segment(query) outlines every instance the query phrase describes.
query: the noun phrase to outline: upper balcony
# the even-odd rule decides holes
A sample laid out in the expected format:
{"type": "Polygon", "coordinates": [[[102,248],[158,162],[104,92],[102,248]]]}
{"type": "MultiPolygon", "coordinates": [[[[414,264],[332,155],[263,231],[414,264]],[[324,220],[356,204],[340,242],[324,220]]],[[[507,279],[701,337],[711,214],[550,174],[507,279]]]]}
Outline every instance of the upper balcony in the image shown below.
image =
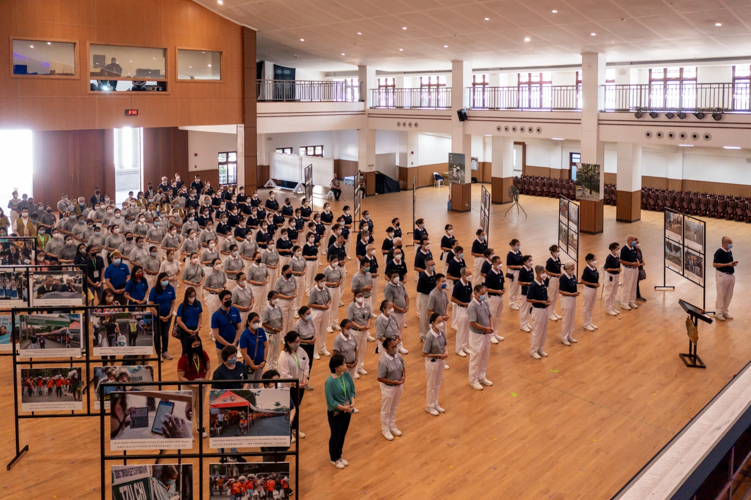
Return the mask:
{"type": "Polygon", "coordinates": [[[434,109],[443,110],[451,108],[451,87],[402,88],[386,87],[371,90],[371,108],[412,109],[434,109]]]}
{"type": "Polygon", "coordinates": [[[257,80],[257,101],[262,102],[360,102],[360,92],[358,86],[345,81],[317,81],[295,80],[257,80]]]}

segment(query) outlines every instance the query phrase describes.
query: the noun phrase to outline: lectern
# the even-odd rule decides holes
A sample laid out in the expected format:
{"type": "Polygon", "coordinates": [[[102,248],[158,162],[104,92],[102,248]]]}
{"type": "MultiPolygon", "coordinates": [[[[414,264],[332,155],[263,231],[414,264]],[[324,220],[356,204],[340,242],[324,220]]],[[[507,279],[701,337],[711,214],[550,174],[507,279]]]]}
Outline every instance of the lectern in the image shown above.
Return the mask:
{"type": "Polygon", "coordinates": [[[688,316],[686,320],[687,332],[689,339],[689,350],[688,354],[681,353],[679,356],[687,367],[702,368],[706,368],[706,366],[697,354],[698,334],[698,322],[700,321],[711,324],[714,320],[706,314],[704,310],[679,298],[679,303],[688,316]]]}

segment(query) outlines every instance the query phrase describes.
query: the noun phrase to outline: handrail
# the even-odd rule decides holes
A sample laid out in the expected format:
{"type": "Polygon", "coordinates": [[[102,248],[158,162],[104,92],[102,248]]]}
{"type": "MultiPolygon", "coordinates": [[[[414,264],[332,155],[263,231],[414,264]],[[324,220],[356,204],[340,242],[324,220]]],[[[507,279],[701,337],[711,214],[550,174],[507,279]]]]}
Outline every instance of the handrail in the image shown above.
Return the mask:
{"type": "Polygon", "coordinates": [[[551,110],[580,110],[580,88],[575,85],[562,86],[544,85],[536,85],[528,86],[523,84],[518,86],[491,87],[485,86],[479,86],[469,87],[469,108],[478,109],[551,110]]]}
{"type": "Polygon", "coordinates": [[[257,101],[264,101],[286,102],[313,101],[344,102],[358,102],[360,98],[359,86],[345,81],[323,81],[301,80],[257,80],[257,101]]]}
{"type": "Polygon", "coordinates": [[[447,109],[451,107],[451,87],[401,88],[385,87],[387,88],[371,89],[371,108],[389,108],[412,109],[447,109]]]}
{"type": "Polygon", "coordinates": [[[639,109],[662,111],[678,111],[721,110],[731,112],[751,112],[751,89],[749,82],[719,83],[669,82],[665,84],[661,83],[621,85],[610,84],[605,86],[605,111],[635,111],[639,109]]]}

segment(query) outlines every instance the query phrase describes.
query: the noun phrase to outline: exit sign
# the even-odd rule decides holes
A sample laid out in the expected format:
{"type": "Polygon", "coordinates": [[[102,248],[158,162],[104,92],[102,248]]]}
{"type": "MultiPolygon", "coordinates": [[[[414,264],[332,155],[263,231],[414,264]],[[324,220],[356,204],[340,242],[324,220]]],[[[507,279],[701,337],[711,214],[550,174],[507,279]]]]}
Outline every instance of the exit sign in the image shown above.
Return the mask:
{"type": "Polygon", "coordinates": [[[126,109],[125,112],[125,116],[138,116],[138,110],[136,109],[126,109]]]}

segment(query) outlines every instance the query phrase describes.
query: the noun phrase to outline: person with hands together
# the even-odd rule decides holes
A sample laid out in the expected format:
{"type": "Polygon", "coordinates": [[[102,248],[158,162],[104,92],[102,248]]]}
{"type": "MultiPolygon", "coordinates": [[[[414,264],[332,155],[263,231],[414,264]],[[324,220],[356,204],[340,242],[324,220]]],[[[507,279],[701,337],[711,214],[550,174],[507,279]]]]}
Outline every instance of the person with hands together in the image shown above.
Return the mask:
{"type": "Polygon", "coordinates": [[[246,367],[248,381],[261,380],[266,364],[266,357],[268,350],[268,342],[265,330],[261,326],[260,318],[256,312],[251,312],[248,317],[245,330],[241,334],[239,345],[240,352],[246,367]]]}
{"type": "Polygon", "coordinates": [[[732,252],[733,243],[731,237],[723,237],[721,241],[721,247],[715,252],[713,260],[713,266],[716,270],[716,297],[715,318],[720,321],[734,319],[728,314],[728,309],[733,296],[735,280],[735,268],[738,264],[738,260],[734,260],[732,252]]]}
{"type": "Polygon", "coordinates": [[[434,416],[437,416],[445,411],[438,403],[438,395],[441,385],[445,362],[448,355],[446,348],[447,341],[445,331],[446,321],[443,316],[437,313],[432,313],[429,318],[430,328],[425,340],[422,351],[422,355],[425,359],[425,366],[427,379],[426,402],[426,412],[434,416]]]}
{"type": "Polygon", "coordinates": [[[270,343],[269,348],[269,353],[267,357],[269,369],[276,369],[278,358],[281,348],[282,340],[283,312],[278,304],[279,296],[278,292],[271,290],[267,296],[267,304],[262,311],[261,318],[262,325],[267,332],[270,343]]]}
{"type": "Polygon", "coordinates": [[[474,286],[472,299],[467,309],[470,333],[469,338],[470,355],[469,366],[469,385],[476,390],[483,390],[483,386],[490,386],[494,384],[486,377],[487,365],[489,356],[490,336],[494,334],[493,319],[487,301],[487,293],[484,285],[480,284],[474,286]]]}
{"type": "MultiPolygon", "coordinates": [[[[196,290],[189,286],[185,291],[183,301],[178,307],[175,320],[178,328],[179,336],[182,346],[182,355],[188,353],[190,349],[189,338],[192,334],[198,336],[202,325],[202,313],[203,311],[201,302],[198,300],[196,290]]],[[[165,356],[165,359],[172,359],[172,357],[165,356]]]]}
{"type": "MultiPolygon", "coordinates": [[[[284,338],[284,348],[280,354],[277,367],[279,373],[279,377],[283,379],[298,379],[298,386],[290,385],[290,395],[296,407],[299,408],[305,392],[304,387],[308,385],[309,371],[309,364],[306,351],[302,349],[298,333],[294,330],[288,332],[284,338]]],[[[297,413],[291,423],[293,429],[298,429],[297,413]]],[[[305,438],[305,434],[298,430],[296,438],[305,438]]]]}
{"type": "Polygon", "coordinates": [[[398,327],[400,341],[398,347],[399,353],[406,354],[410,351],[404,348],[402,340],[406,315],[409,309],[409,297],[405,287],[402,283],[398,271],[393,270],[388,273],[389,281],[384,289],[384,299],[392,303],[394,311],[391,315],[396,322],[398,327]]]}
{"type": "Polygon", "coordinates": [[[561,333],[561,343],[567,346],[578,342],[572,336],[575,321],[576,299],[580,294],[577,288],[577,281],[574,272],[575,266],[573,262],[568,262],[564,267],[564,272],[560,279],[559,289],[558,292],[561,296],[561,303],[563,311],[561,333]]]}
{"type": "Polygon", "coordinates": [[[597,265],[596,256],[590,253],[585,256],[587,264],[582,273],[580,282],[584,285],[583,294],[583,326],[586,331],[595,331],[598,327],[592,323],[592,313],[596,299],[596,290],[600,287],[599,278],[599,273],[596,266],[597,265]]]}
{"type": "Polygon", "coordinates": [[[533,358],[538,359],[549,356],[544,350],[544,346],[547,338],[548,318],[548,309],[550,302],[548,296],[546,283],[547,275],[543,266],[539,265],[534,267],[535,274],[535,278],[529,288],[526,299],[528,303],[532,305],[532,330],[530,354],[533,358]]]}
{"type": "MultiPolygon", "coordinates": [[[[190,351],[182,355],[178,362],[178,379],[182,382],[187,382],[206,379],[206,375],[210,369],[210,360],[208,354],[203,350],[201,339],[196,335],[192,335],[188,340],[190,347],[190,351]]],[[[199,398],[203,398],[204,386],[189,384],[187,385],[193,393],[193,405],[194,413],[199,412],[199,398]]],[[[169,432],[180,432],[181,423],[177,422],[171,422],[169,427],[172,427],[169,432]]],[[[208,437],[206,430],[203,428],[200,429],[204,438],[208,437]]],[[[164,426],[166,429],[171,419],[165,419],[164,426]]]]}
{"type": "Polygon", "coordinates": [[[342,456],[343,446],[355,404],[355,388],[354,383],[347,369],[344,357],[340,354],[336,354],[331,357],[329,364],[331,373],[325,383],[325,391],[328,421],[331,432],[329,443],[330,463],[339,469],[343,469],[348,463],[342,456]]]}
{"type": "Polygon", "coordinates": [[[152,308],[153,314],[158,319],[154,333],[154,346],[158,356],[164,356],[168,349],[170,329],[176,296],[174,288],[170,285],[167,273],[162,273],[158,275],[156,283],[149,293],[148,301],[152,308]]]}
{"type": "Polygon", "coordinates": [[[623,265],[623,286],[621,292],[620,303],[622,309],[627,310],[637,309],[636,298],[636,290],[638,281],[639,269],[641,267],[636,250],[637,238],[632,235],[627,235],[627,245],[622,247],[620,252],[619,259],[621,265],[623,265]]]}
{"type": "Polygon", "coordinates": [[[394,436],[401,436],[402,432],[395,425],[396,413],[403,391],[406,378],[406,367],[402,358],[397,349],[398,341],[392,338],[386,338],[382,344],[385,351],[379,361],[377,379],[380,384],[382,398],[381,417],[382,434],[388,441],[393,441],[394,436]]]}
{"type": "Polygon", "coordinates": [[[315,338],[313,359],[320,359],[320,355],[330,356],[327,346],[327,341],[326,337],[329,320],[329,312],[332,302],[330,289],[326,285],[326,276],[322,273],[318,273],[315,277],[315,286],[308,291],[308,306],[312,309],[311,320],[315,329],[315,338]]]}

